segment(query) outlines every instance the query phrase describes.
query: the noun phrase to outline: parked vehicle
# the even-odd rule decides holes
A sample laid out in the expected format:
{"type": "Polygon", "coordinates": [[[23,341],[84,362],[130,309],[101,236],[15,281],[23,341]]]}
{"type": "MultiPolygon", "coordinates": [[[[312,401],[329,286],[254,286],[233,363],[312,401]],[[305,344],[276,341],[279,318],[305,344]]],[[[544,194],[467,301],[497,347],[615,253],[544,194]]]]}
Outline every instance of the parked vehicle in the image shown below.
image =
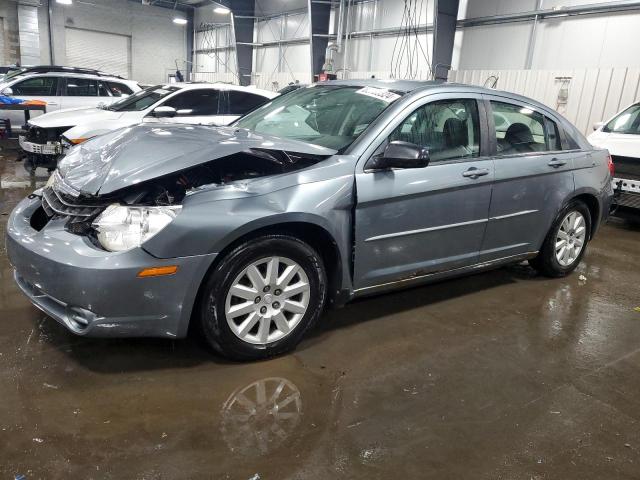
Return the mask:
{"type": "Polygon", "coordinates": [[[146,123],[105,134],[70,149],[47,186],[22,201],[9,216],[6,246],[17,284],[32,302],[74,333],[91,336],[134,336],[185,337],[191,320],[214,349],[234,359],[255,359],[290,351],[319,318],[325,305],[339,306],[354,298],[527,260],[542,274],[558,278],[575,270],[600,223],[607,217],[613,193],[607,151],[593,148],[571,124],[553,110],[522,96],[476,87],[428,82],[328,81],[279,96],[228,127],[146,123]],[[504,134],[495,132],[492,111],[504,116],[511,124],[504,134]]]}
{"type": "Polygon", "coordinates": [[[601,148],[605,148],[610,152],[615,169],[614,187],[617,193],[615,202],[621,212],[640,213],[640,102],[629,106],[617,114],[608,121],[594,125],[594,132],[587,138],[593,145],[601,148]]]}
{"type": "Polygon", "coordinates": [[[66,147],[81,143],[92,137],[143,122],[156,123],[171,123],[217,125],[226,125],[276,96],[274,92],[220,83],[213,84],[201,83],[178,83],[167,85],[158,85],[147,88],[117,102],[106,106],[64,110],[40,116],[30,121],[26,134],[20,141],[24,151],[37,155],[29,155],[27,169],[36,166],[45,166],[55,168],[57,159],[66,147]]]}
{"type": "MultiPolygon", "coordinates": [[[[59,67],[48,67],[56,70],[48,72],[39,67],[32,67],[31,69],[19,70],[8,74],[0,83],[0,94],[17,97],[29,100],[42,100],[47,102],[47,111],[52,112],[62,109],[97,106],[101,104],[109,104],[117,101],[120,97],[132,94],[140,90],[137,82],[99,73],[81,73],[74,69],[59,67]]],[[[3,116],[9,118],[14,129],[21,129],[25,119],[20,111],[15,112],[3,112],[3,116]]]]}

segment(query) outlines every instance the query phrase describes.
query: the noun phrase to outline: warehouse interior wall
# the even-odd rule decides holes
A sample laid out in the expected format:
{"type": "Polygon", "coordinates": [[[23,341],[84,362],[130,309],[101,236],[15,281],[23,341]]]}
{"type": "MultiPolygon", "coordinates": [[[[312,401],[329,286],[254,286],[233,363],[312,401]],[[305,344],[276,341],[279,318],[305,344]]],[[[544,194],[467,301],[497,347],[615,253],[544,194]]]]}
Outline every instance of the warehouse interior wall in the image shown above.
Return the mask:
{"type": "Polygon", "coordinates": [[[185,69],[187,59],[186,44],[186,27],[172,23],[174,12],[170,9],[148,6],[126,0],[102,0],[98,2],[76,2],[71,6],[52,3],[52,22],[53,28],[52,37],[54,48],[54,63],[66,65],[66,28],[72,28],[128,36],[130,37],[131,78],[143,83],[167,82],[169,73],[175,71],[177,61],[180,68],[185,69]]]}
{"type": "MultiPolygon", "coordinates": [[[[635,11],[617,12],[579,16],[559,17],[539,20],[533,46],[532,69],[585,68],[605,68],[631,66],[638,66],[640,61],[640,42],[631,39],[637,39],[640,23],[640,9],[635,11]]],[[[526,57],[532,35],[533,21],[527,21],[465,28],[463,41],[459,59],[453,68],[463,70],[493,68],[500,69],[526,69],[526,57]]],[[[537,0],[492,0],[477,2],[467,2],[466,9],[462,9],[459,18],[467,19],[532,11],[536,9],[537,0]]],[[[604,3],[591,0],[543,0],[542,8],[546,9],[604,3]]]]}
{"type": "MultiPolygon", "coordinates": [[[[63,65],[68,64],[66,56],[67,48],[66,29],[71,28],[87,31],[121,35],[130,37],[130,57],[131,62],[130,77],[142,83],[155,83],[168,81],[168,73],[175,72],[176,60],[180,68],[185,69],[187,57],[186,44],[186,27],[172,23],[175,13],[170,9],[148,6],[126,0],[88,0],[81,2],[74,2],[70,7],[51,1],[51,22],[52,26],[51,39],[53,46],[53,63],[63,65]]],[[[11,0],[0,0],[0,16],[4,27],[2,47],[4,64],[15,64],[18,60],[23,64],[51,64],[49,33],[48,1],[44,0],[37,2],[18,2],[11,0]],[[18,12],[19,8],[24,22],[19,22],[18,12]],[[34,23],[37,17],[37,33],[34,23]],[[32,47],[37,44],[37,51],[32,47]],[[39,56],[34,53],[39,50],[39,56]],[[29,53],[26,57],[25,50],[29,53]]]]}

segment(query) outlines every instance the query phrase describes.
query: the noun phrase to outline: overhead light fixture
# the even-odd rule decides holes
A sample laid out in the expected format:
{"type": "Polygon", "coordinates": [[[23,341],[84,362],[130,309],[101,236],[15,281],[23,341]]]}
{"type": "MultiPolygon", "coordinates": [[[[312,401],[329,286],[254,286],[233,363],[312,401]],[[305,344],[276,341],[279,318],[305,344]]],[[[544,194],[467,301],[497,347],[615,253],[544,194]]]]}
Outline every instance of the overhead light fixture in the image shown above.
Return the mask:
{"type": "Polygon", "coordinates": [[[214,8],[214,12],[216,13],[225,15],[230,13],[230,9],[222,6],[221,6],[214,8]]]}
{"type": "Polygon", "coordinates": [[[72,5],[72,0],[56,0],[57,3],[65,5],[72,5]]]}
{"type": "Polygon", "coordinates": [[[183,25],[187,24],[187,20],[183,18],[178,17],[174,17],[176,18],[173,18],[173,23],[180,25],[183,25]]]}

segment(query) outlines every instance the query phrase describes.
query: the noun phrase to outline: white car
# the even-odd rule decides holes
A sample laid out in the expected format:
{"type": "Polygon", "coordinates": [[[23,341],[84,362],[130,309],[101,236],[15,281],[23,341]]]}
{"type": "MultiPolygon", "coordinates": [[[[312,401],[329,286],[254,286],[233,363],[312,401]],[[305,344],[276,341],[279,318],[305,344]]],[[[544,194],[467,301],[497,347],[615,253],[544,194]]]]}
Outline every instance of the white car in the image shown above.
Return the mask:
{"type": "Polygon", "coordinates": [[[588,140],[595,146],[609,150],[615,169],[614,187],[618,193],[616,203],[621,207],[640,209],[640,102],[628,106],[608,121],[594,125],[594,132],[588,136],[588,140]]]}
{"type": "MultiPolygon", "coordinates": [[[[37,70],[31,69],[13,72],[0,81],[0,94],[27,100],[41,100],[46,102],[47,113],[54,112],[63,109],[82,107],[95,107],[101,104],[111,104],[142,89],[137,82],[97,72],[85,74],[86,70],[61,67],[51,67],[55,71],[44,71],[42,67],[37,70]]],[[[24,113],[20,111],[1,111],[0,116],[11,121],[12,128],[19,130],[23,127],[25,122],[24,113]]]]}
{"type": "Polygon", "coordinates": [[[84,108],[70,109],[46,114],[30,120],[26,134],[20,138],[20,144],[27,156],[26,169],[31,170],[39,165],[50,169],[55,168],[57,158],[65,147],[81,143],[90,138],[121,128],[144,122],[152,122],[215,125],[227,125],[246,113],[267,102],[279,94],[269,91],[220,83],[176,83],[149,87],[111,105],[98,108],[84,108]]]}

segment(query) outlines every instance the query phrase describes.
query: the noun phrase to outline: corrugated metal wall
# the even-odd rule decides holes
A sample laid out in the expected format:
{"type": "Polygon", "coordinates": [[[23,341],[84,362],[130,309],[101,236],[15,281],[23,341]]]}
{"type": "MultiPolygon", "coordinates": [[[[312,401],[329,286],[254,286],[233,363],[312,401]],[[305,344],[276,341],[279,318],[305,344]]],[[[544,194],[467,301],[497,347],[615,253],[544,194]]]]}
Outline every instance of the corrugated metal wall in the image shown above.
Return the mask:
{"type": "Polygon", "coordinates": [[[496,89],[518,93],[535,99],[560,112],[586,134],[592,131],[593,124],[609,118],[626,106],[640,100],[640,68],[616,68],[557,70],[470,70],[449,72],[449,81],[483,86],[491,75],[498,77],[496,89]],[[562,79],[568,79],[568,95],[566,102],[559,98],[561,88],[567,81],[562,79]]]}

